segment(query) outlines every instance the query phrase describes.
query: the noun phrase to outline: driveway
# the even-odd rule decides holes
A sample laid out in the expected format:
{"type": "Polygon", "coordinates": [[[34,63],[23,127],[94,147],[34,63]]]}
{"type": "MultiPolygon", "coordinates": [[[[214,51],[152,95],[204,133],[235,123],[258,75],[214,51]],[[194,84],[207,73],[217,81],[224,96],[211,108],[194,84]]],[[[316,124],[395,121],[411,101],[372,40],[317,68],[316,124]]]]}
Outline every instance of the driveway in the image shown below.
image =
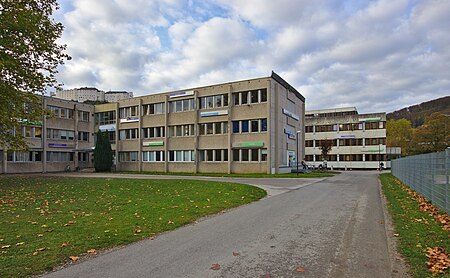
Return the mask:
{"type": "MultiPolygon", "coordinates": [[[[120,249],[116,249],[96,257],[49,274],[45,277],[388,277],[404,275],[398,261],[394,261],[392,246],[388,238],[386,220],[380,192],[377,172],[346,172],[334,177],[321,180],[287,179],[231,179],[231,181],[255,184],[273,190],[271,197],[212,217],[208,217],[196,224],[190,225],[159,235],[153,240],[144,240],[120,249]]],[[[140,175],[132,175],[138,178],[145,178],[140,175]]],[[[164,175],[156,178],[169,178],[164,175]]],[[[219,178],[207,178],[214,181],[219,178]]],[[[198,179],[198,177],[181,177],[198,179]]]]}

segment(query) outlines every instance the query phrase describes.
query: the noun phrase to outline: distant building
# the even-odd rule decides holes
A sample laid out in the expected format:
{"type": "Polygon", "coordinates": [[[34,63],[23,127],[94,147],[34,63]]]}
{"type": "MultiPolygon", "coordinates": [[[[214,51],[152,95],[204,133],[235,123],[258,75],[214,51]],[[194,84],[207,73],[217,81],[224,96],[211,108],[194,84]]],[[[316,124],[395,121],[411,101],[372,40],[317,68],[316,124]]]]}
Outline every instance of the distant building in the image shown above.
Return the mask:
{"type": "Polygon", "coordinates": [[[90,101],[97,102],[116,102],[120,100],[127,99],[133,97],[133,93],[124,91],[111,91],[105,92],[93,87],[84,87],[80,88],[72,89],[57,91],[54,97],[62,99],[80,102],[90,101]]]}
{"type": "Polygon", "coordinates": [[[382,161],[385,168],[387,166],[386,147],[386,112],[363,114],[359,114],[354,106],[350,108],[341,108],[305,111],[305,160],[307,164],[317,167],[324,164],[325,159],[328,168],[332,167],[336,169],[377,169],[382,161]],[[327,141],[332,145],[331,149],[326,158],[322,156],[322,152],[320,148],[323,141],[327,141]]]}
{"type": "Polygon", "coordinates": [[[97,101],[104,102],[105,100],[105,93],[102,91],[96,88],[92,87],[84,87],[80,88],[72,89],[57,91],[56,94],[56,98],[80,102],[91,101],[97,101]]]}
{"type": "Polygon", "coordinates": [[[120,91],[109,91],[105,93],[104,94],[104,100],[107,102],[117,102],[121,100],[128,99],[133,97],[133,93],[132,92],[120,91]]]}

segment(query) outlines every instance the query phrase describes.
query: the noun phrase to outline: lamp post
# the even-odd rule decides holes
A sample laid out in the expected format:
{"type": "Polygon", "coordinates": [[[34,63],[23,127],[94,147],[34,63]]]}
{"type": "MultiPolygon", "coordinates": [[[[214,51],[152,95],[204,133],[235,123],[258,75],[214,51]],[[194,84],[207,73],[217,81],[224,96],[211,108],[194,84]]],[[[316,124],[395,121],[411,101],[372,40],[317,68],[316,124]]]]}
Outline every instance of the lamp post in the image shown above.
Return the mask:
{"type": "Polygon", "coordinates": [[[299,171],[298,161],[299,155],[299,134],[302,132],[300,131],[296,131],[296,170],[297,168],[296,172],[298,177],[299,171]]]}

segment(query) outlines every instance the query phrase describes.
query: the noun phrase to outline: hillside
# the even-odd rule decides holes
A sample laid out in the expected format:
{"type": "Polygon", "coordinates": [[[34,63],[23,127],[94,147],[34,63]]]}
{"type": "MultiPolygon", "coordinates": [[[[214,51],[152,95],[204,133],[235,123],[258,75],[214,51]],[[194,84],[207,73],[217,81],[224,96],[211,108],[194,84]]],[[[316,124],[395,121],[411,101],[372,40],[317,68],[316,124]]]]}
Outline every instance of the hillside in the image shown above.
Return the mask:
{"type": "Polygon", "coordinates": [[[423,124],[425,117],[435,112],[440,112],[447,115],[450,115],[450,96],[446,96],[441,98],[425,102],[415,105],[404,108],[387,114],[387,120],[396,120],[404,118],[411,121],[413,127],[417,127],[423,124]]]}

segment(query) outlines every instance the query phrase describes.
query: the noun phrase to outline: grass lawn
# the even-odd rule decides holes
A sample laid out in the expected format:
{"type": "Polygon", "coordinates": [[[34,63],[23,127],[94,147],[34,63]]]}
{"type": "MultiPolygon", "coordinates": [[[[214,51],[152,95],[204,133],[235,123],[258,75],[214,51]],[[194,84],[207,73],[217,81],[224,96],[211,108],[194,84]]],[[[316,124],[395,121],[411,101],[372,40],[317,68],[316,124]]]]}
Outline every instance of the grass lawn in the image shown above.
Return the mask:
{"type": "Polygon", "coordinates": [[[437,222],[434,216],[430,216],[430,212],[422,212],[419,206],[419,202],[402,188],[401,183],[395,177],[390,174],[382,174],[380,177],[384,194],[387,198],[389,211],[393,219],[396,234],[399,240],[397,248],[409,264],[411,273],[413,277],[450,277],[450,269],[448,269],[442,274],[433,274],[428,271],[427,262],[430,260],[427,256],[427,248],[439,247],[448,252],[450,251],[450,232],[443,229],[443,224],[437,222]]]}
{"type": "Polygon", "coordinates": [[[65,262],[76,259],[81,254],[94,254],[98,250],[123,245],[194,222],[198,218],[260,199],[266,195],[264,190],[246,185],[206,181],[184,180],[145,180],[43,177],[0,177],[0,263],[1,277],[21,277],[41,273],[65,262]]]}
{"type": "Polygon", "coordinates": [[[297,176],[297,173],[273,174],[252,173],[248,174],[236,174],[214,173],[172,173],[150,172],[114,172],[112,173],[129,174],[133,174],[156,175],[163,175],[186,176],[197,176],[220,177],[225,177],[248,178],[316,178],[331,177],[335,175],[341,173],[334,171],[314,171],[308,174],[300,173],[297,176]]]}

